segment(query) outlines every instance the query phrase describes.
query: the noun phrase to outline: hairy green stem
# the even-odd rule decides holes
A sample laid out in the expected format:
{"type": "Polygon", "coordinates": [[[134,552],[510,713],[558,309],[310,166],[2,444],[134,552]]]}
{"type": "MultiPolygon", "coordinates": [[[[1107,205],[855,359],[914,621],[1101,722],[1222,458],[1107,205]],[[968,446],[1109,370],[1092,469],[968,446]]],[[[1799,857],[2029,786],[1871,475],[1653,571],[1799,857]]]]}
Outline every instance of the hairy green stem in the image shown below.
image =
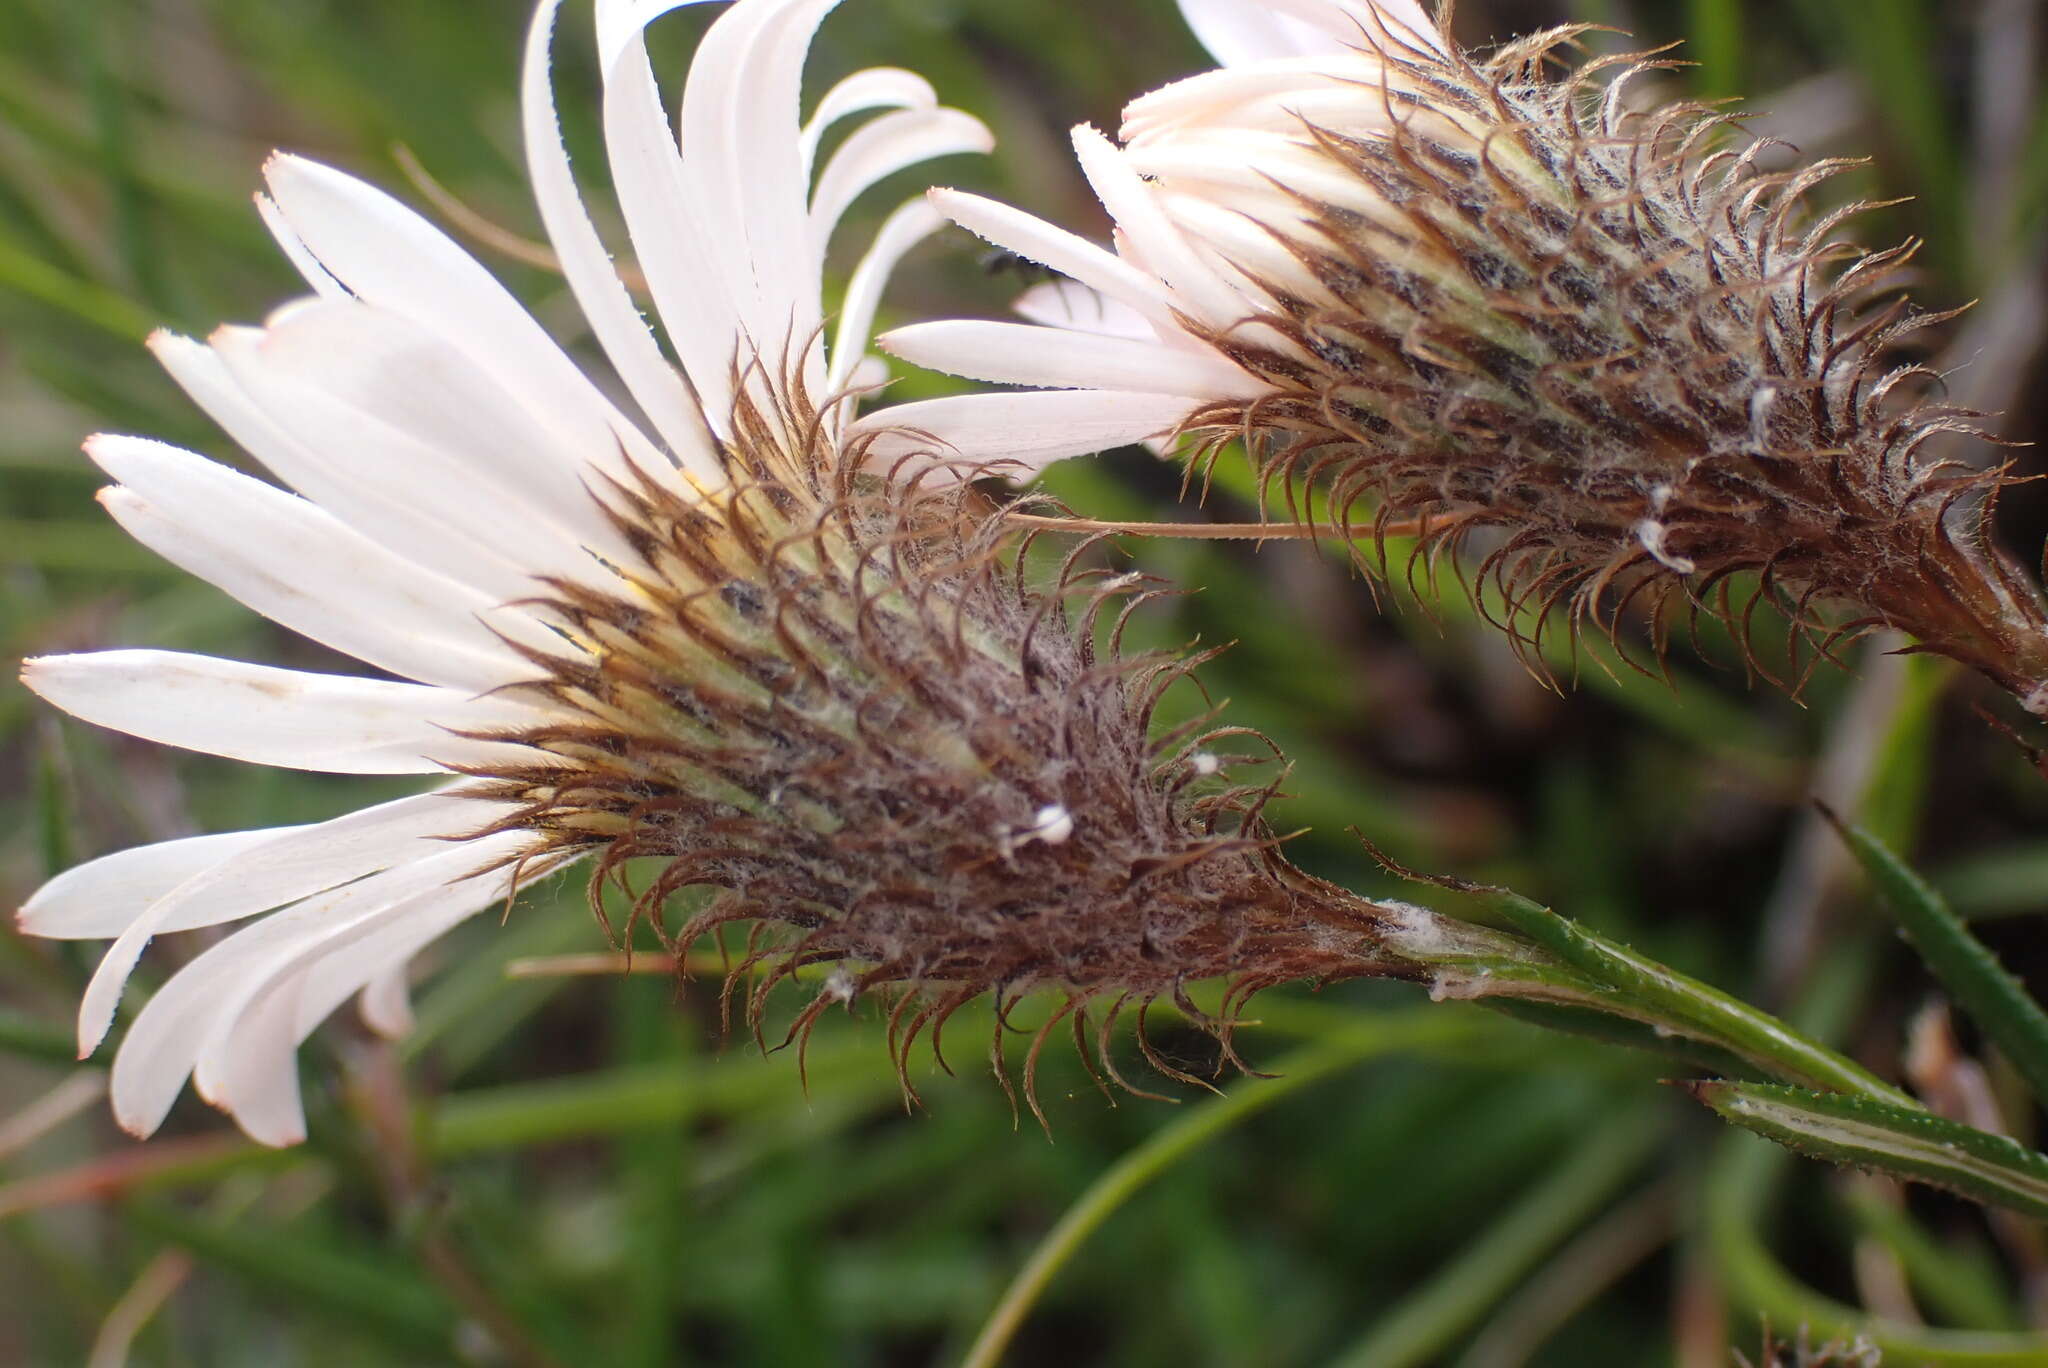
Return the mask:
{"type": "Polygon", "coordinates": [[[1915,1101],[1861,1066],[1745,1002],[1587,930],[1550,909],[1506,890],[1483,890],[1486,904],[1520,935],[1599,986],[1599,993],[1579,1004],[1723,1049],[1785,1081],[1917,1109],[1915,1101]]]}

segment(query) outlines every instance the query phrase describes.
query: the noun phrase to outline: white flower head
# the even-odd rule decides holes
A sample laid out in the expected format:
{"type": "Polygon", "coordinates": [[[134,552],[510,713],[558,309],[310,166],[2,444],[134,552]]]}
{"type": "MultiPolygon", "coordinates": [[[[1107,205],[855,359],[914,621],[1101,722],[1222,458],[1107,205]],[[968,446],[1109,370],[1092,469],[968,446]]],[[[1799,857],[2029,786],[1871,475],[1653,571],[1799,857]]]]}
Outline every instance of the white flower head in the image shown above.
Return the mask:
{"type": "Polygon", "coordinates": [[[988,198],[936,189],[930,199],[952,220],[988,241],[1068,277],[1033,287],[1015,305],[1027,324],[962,320],[910,325],[880,339],[884,350],[920,366],[1033,390],[928,401],[885,411],[868,421],[904,429],[881,438],[877,460],[919,459],[941,467],[950,453],[1008,457],[1021,469],[1170,434],[1211,403],[1243,405],[1271,388],[1213,343],[1218,334],[1242,334],[1285,347],[1258,320],[1282,313],[1275,287],[1315,288],[1280,230],[1302,218],[1300,194],[1326,194],[1367,215],[1385,208],[1355,181],[1332,174],[1315,130],[1324,126],[1371,138],[1414,112],[1406,102],[1450,45],[1416,0],[1181,0],[1184,17],[1223,65],[1143,96],[1128,105],[1118,142],[1083,124],[1072,133],[1079,166],[1117,226],[1110,251],[988,198]]]}
{"type": "Polygon", "coordinates": [[[707,536],[736,481],[735,446],[777,445],[775,432],[735,433],[736,422],[801,425],[786,441],[827,465],[848,450],[842,391],[859,378],[881,284],[902,253],[941,222],[921,199],[888,218],[854,274],[829,348],[819,289],[827,241],[850,202],[881,178],[930,157],[989,149],[989,133],[909,71],[870,69],[842,81],[800,122],[800,78],[812,33],[838,0],[738,0],[707,31],[671,127],[641,31],[686,0],[596,0],[607,151],[621,211],[673,355],[644,322],[586,212],[561,141],[550,84],[550,40],[560,0],[542,0],[527,45],[522,103],[529,170],[546,231],[584,316],[636,412],[622,412],[476,260],[393,198],[338,171],[289,155],[270,161],[261,213],[313,290],[257,327],[224,327],[204,343],[161,333],[151,347],[185,390],[288,490],[152,440],[100,435],[86,449],[115,480],[101,501],[136,538],[275,621],[394,677],[329,676],[159,650],[119,650],[29,660],[26,684],[77,718],[155,741],[259,764],[335,773],[445,776],[443,787],[314,825],[191,837],[109,855],[51,880],[18,914],[30,935],[114,940],[80,1005],[79,1046],[88,1054],[106,1034],[129,974],[152,936],[265,916],[206,949],[147,1002],[114,1059],[111,1098],[120,1123],[140,1135],[158,1127],[187,1079],[262,1142],[285,1145],[304,1136],[294,1052],[308,1033],[353,993],[380,1032],[407,1028],[406,966],[426,943],[579,851],[536,832],[519,797],[462,778],[544,774],[574,751],[534,745],[589,719],[528,685],[543,660],[566,670],[617,645],[574,606],[605,595],[628,597],[664,552],[621,511],[663,500],[707,536]],[[822,133],[854,114],[875,114],[815,168],[822,133]]]}
{"type": "Polygon", "coordinates": [[[1547,620],[1619,634],[1626,609],[1720,616],[1763,677],[1800,681],[1748,648],[1742,581],[1785,594],[1820,659],[1851,634],[1882,623],[1983,672],[2037,713],[2048,681],[2048,607],[2027,569],[1997,550],[1983,514],[2007,473],[1954,471],[1941,448],[1977,420],[1946,403],[1938,377],[1895,352],[1898,340],[1941,319],[1888,292],[1915,245],[1861,253],[1837,231],[1863,204],[1812,213],[1806,196],[1851,162],[1768,175],[1727,111],[1683,100],[1647,108],[1629,96],[1633,79],[1676,64],[1655,52],[1599,56],[1562,71],[1554,59],[1589,27],[1569,24],[1475,55],[1462,52],[1413,0],[1181,0],[1184,12],[1224,65],[1133,100],[1116,141],[1084,125],[1073,134],[1079,165],[1116,227],[1105,249],[986,199],[941,189],[932,201],[966,229],[1067,276],[1019,301],[1027,322],[944,321],[894,331],[880,345],[913,363],[1026,389],[907,405],[866,421],[902,425],[874,449],[895,470],[922,461],[936,481],[1004,455],[1027,467],[1135,441],[1177,446],[1196,473],[1241,439],[1260,481],[1296,517],[1311,484],[1372,571],[1392,525],[1414,530],[1423,553],[1453,552],[1480,528],[1497,529],[1466,582],[1513,606],[1501,621],[1531,667],[1547,620]]]}

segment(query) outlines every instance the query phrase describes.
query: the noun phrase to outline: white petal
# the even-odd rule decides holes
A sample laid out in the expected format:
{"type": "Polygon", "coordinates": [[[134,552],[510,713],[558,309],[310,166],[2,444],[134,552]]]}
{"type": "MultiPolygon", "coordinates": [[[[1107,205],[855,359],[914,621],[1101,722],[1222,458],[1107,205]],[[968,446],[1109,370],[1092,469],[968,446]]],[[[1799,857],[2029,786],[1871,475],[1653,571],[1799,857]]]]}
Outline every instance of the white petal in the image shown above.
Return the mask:
{"type": "Polygon", "coordinates": [[[349,462],[365,481],[408,490],[409,497],[521,564],[550,538],[562,554],[535,568],[573,574],[590,570],[584,546],[617,561],[632,555],[590,493],[592,473],[580,454],[533,421],[516,398],[458,351],[404,318],[358,303],[319,300],[292,309],[264,331],[254,347],[229,349],[224,355],[250,394],[269,408],[275,421],[309,447],[326,452],[336,468],[349,462]]]}
{"type": "Polygon", "coordinates": [[[1027,289],[1012,302],[1013,312],[1037,324],[1106,336],[1156,341],[1158,335],[1142,315],[1128,306],[1076,281],[1062,279],[1042,282],[1027,289]]]}
{"type": "Polygon", "coordinates": [[[867,465],[875,473],[911,480],[971,477],[983,473],[1022,478],[1057,460],[1139,442],[1173,430],[1194,407],[1186,398],[1119,391],[1066,390],[960,396],[900,405],[868,416],[855,426],[855,436],[875,434],[867,465]]]}
{"type": "Polygon", "coordinates": [[[23,934],[62,939],[91,939],[116,935],[133,915],[184,883],[232,857],[308,827],[283,827],[181,838],[115,852],[81,864],[49,880],[17,911],[17,926],[23,934]]]}
{"type": "Polygon", "coordinates": [[[1253,132],[1301,141],[1305,135],[1303,120],[1307,115],[1324,124],[1341,126],[1347,133],[1380,132],[1391,126],[1392,112],[1383,91],[1388,84],[1413,86],[1415,82],[1373,55],[1351,52],[1340,55],[1278,59],[1246,66],[1222,68],[1168,84],[1133,100],[1125,107],[1120,135],[1131,149],[1194,132],[1212,136],[1253,132]]]}
{"type": "Polygon", "coordinates": [[[908,326],[885,335],[878,344],[889,353],[926,368],[994,383],[1081,389],[1110,389],[1183,396],[1191,409],[1197,399],[1252,398],[1268,387],[1220,356],[1165,347],[1156,341],[1119,338],[1022,324],[953,320],[908,326]]]}
{"type": "MultiPolygon", "coordinates": [[[[394,425],[432,417],[401,405],[386,418],[371,394],[390,357],[352,350],[361,337],[348,328],[330,328],[332,305],[312,305],[262,331],[220,329],[211,344],[243,391],[318,471],[314,488],[287,474],[286,478],[345,519],[389,544],[390,515],[362,527],[364,511],[402,506],[396,516],[426,523],[446,546],[425,553],[472,568],[461,577],[506,601],[538,594],[540,577],[549,575],[608,585],[613,576],[598,562],[609,546],[590,547],[580,535],[600,515],[588,489],[555,493],[555,510],[548,513],[548,490],[522,484],[507,471],[485,469],[490,450],[462,438],[459,431],[476,416],[468,405],[441,415],[439,439],[394,425]],[[343,350],[325,349],[330,338],[343,350]]],[[[394,548],[419,554],[416,541],[394,548]]]]}
{"type": "Polygon", "coordinates": [[[885,177],[926,160],[949,155],[992,152],[995,138],[980,120],[953,108],[903,110],[885,115],[859,128],[836,150],[821,176],[811,199],[810,219],[813,249],[822,258],[828,240],[845,211],[859,194],[885,177]]]}
{"type": "Polygon", "coordinates": [[[604,127],[614,183],[636,255],[669,336],[714,431],[729,437],[732,369],[752,359],[740,349],[748,321],[735,291],[741,289],[735,268],[723,260],[722,235],[739,232],[742,225],[712,217],[726,207],[694,195],[668,126],[644,45],[635,34],[605,75],[604,127]]]}
{"type": "Polygon", "coordinates": [[[104,954],[81,999],[78,1022],[80,1057],[92,1053],[111,1025],[122,993],[151,937],[240,919],[448,849],[450,840],[486,826],[506,809],[441,792],[395,800],[312,826],[290,830],[207,869],[151,903],[105,908],[92,924],[93,933],[118,935],[104,954]]]}
{"type": "Polygon", "coordinates": [[[1382,28],[1368,14],[1376,7],[1396,39],[1420,39],[1441,50],[1444,46],[1441,34],[1415,0],[1223,0],[1180,0],[1182,12],[1191,29],[1218,61],[1228,66],[1293,56],[1339,51],[1358,45],[1361,35],[1381,36],[1382,28]]]}
{"type": "Polygon", "coordinates": [[[1183,300],[1183,311],[1217,328],[1227,327],[1254,311],[1251,303],[1197,256],[1178,228],[1162,211],[1152,187],[1148,186],[1125,160],[1120,150],[1098,131],[1085,125],[1073,129],[1073,143],[1080,165],[1101,202],[1150,267],[1183,300]]]}
{"type": "Polygon", "coordinates": [[[358,1007],[366,1025],[386,1039],[396,1040],[410,1034],[416,1024],[411,1001],[409,966],[402,964],[370,980],[361,991],[358,1007]]]}
{"type": "Polygon", "coordinates": [[[1002,203],[951,189],[934,189],[929,196],[940,212],[962,227],[996,245],[1067,276],[1133,308],[1149,320],[1176,331],[1169,293],[1163,284],[1105,249],[1002,203]]]}
{"type": "Polygon", "coordinates": [[[315,256],[269,195],[258,193],[254,198],[260,217],[293,265],[316,293],[326,297],[345,298],[350,296],[349,290],[327,270],[315,256]]]}
{"type": "MultiPolygon", "coordinates": [[[[268,983],[275,967],[391,908],[405,908],[411,899],[450,889],[457,881],[485,883],[486,879],[469,880],[474,870],[494,860],[518,853],[530,836],[511,834],[447,850],[306,900],[263,919],[210,948],[173,976],[141,1010],[115,1057],[110,1088],[116,1117],[130,1132],[146,1135],[157,1128],[216,1032],[268,983]]],[[[486,904],[493,893],[463,888],[457,902],[475,896],[474,908],[486,904]]]]}
{"type": "Polygon", "coordinates": [[[645,464],[654,453],[643,435],[606,400],[531,315],[478,261],[426,220],[383,191],[335,169],[298,157],[278,154],[264,168],[281,220],[272,226],[290,253],[290,232],[319,267],[360,299],[430,330],[498,380],[536,420],[548,426],[585,459],[617,475],[625,472],[616,458],[622,444],[645,464]]]}
{"type": "Polygon", "coordinates": [[[83,720],[158,742],[259,764],[332,773],[418,774],[443,772],[443,763],[487,762],[502,757],[503,747],[453,736],[448,728],[491,729],[533,720],[538,714],[499,699],[474,699],[454,691],[422,685],[285,670],[200,655],[150,650],[112,650],[86,654],[40,657],[24,662],[23,682],[37,694],[83,720]]]}
{"type": "Polygon", "coordinates": [[[219,924],[256,914],[382,870],[447,849],[512,811],[507,805],[470,798],[450,788],[393,800],[309,826],[286,830],[270,841],[221,861],[146,908],[131,909],[116,930],[163,934],[219,924]]]}
{"type": "Polygon", "coordinates": [[[801,72],[812,33],[838,0],[760,0],[730,7],[707,32],[693,60],[681,103],[680,140],[688,180],[695,203],[727,208],[724,220],[707,228],[739,307],[742,334],[776,372],[799,371],[806,387],[816,393],[825,381],[822,348],[806,345],[819,326],[819,258],[810,250],[805,216],[809,187],[800,131],[801,72]],[[800,366],[782,352],[804,347],[800,366]]]}
{"type": "MultiPolygon", "coordinates": [[[[101,435],[87,441],[88,454],[124,486],[102,491],[101,502],[129,533],[168,559],[213,583],[261,614],[330,647],[408,678],[481,692],[532,676],[533,668],[492,635],[486,621],[514,631],[531,619],[495,609],[491,599],[431,571],[404,561],[309,502],[191,453],[146,440],[101,435]]],[[[536,624],[521,635],[538,645],[536,624]]]]}
{"type": "Polygon", "coordinates": [[[858,369],[867,359],[869,339],[880,297],[891,274],[906,252],[945,224],[942,216],[922,197],[902,205],[886,220],[849,280],[831,350],[826,393],[835,394],[855,380],[858,369]]]}
{"type": "Polygon", "coordinates": [[[1349,49],[1391,42],[1394,46],[1420,43],[1442,51],[1446,40],[1418,0],[1250,0],[1254,4],[1292,18],[1324,34],[1326,39],[1349,49]]]}
{"type": "Polygon", "coordinates": [[[917,73],[897,68],[871,68],[857,72],[834,85],[820,101],[802,132],[802,146],[807,177],[824,133],[837,122],[853,114],[873,109],[889,108],[934,109],[938,96],[928,81],[917,73]]]}
{"type": "Polygon", "coordinates": [[[560,0],[541,0],[528,33],[522,76],[522,122],[529,174],[545,229],[586,320],[631,393],[689,475],[706,489],[722,486],[723,477],[703,417],[682,378],[664,357],[614,268],[584,206],[565,150],[555,109],[549,71],[549,45],[560,0]]]}
{"type": "MultiPolygon", "coordinates": [[[[352,462],[340,467],[281,426],[242,386],[217,349],[161,331],[150,338],[151,349],[177,382],[243,447],[279,477],[351,527],[399,555],[480,591],[496,603],[530,596],[535,590],[534,567],[515,561],[455,530],[436,508],[420,506],[410,481],[396,485],[364,480],[352,462]]],[[[216,345],[232,351],[254,349],[262,334],[253,330],[223,329],[215,333],[216,345]]]]}
{"type": "Polygon", "coordinates": [[[511,876],[501,870],[425,892],[303,942],[287,957],[272,960],[246,975],[258,981],[237,1009],[219,1015],[194,1067],[194,1086],[206,1100],[230,1113],[251,1138],[277,1147],[301,1142],[305,1134],[298,1080],[297,1050],[307,1036],[348,997],[398,972],[427,944],[505,895],[511,876]]]}

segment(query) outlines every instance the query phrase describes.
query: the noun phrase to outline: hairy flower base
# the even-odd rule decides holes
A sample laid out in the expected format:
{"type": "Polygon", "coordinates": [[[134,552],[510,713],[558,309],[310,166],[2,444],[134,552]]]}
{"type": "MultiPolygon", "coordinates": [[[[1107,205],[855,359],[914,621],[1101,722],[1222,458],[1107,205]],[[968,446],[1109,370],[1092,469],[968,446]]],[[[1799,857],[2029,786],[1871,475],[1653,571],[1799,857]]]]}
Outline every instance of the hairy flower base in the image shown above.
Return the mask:
{"type": "MultiPolygon", "coordinates": [[[[1000,1002],[1040,988],[1066,993],[1062,1018],[1098,996],[1122,1005],[1169,997],[1196,1017],[1184,987],[1194,979],[1231,978],[1234,1002],[1267,983],[1372,972],[1381,962],[1368,914],[1280,861],[1257,818],[1272,785],[1234,785],[1213,745],[1244,734],[1193,724],[1154,738],[1154,706],[1190,668],[1182,657],[1121,656],[1106,614],[1142,601],[1134,575],[1102,580],[1070,562],[1055,592],[1033,590],[970,489],[918,497],[852,480],[822,491],[798,463],[733,455],[731,488],[699,501],[653,479],[614,498],[616,524],[647,563],[609,594],[561,582],[547,602],[588,653],[528,653],[545,677],[516,691],[562,720],[492,737],[528,748],[533,764],[472,771],[476,796],[515,807],[498,826],[537,834],[531,860],[595,854],[594,907],[606,882],[627,889],[633,912],[676,951],[733,922],[755,923],[727,988],[767,960],[746,1005],[757,1027],[769,991],[807,964],[846,961],[791,1027],[801,1037],[825,1008],[888,984],[913,988],[892,1018],[899,1068],[920,1030],[985,992],[1000,1002]],[[679,928],[664,917],[676,894],[703,887],[722,891],[679,928]],[[628,861],[654,859],[660,872],[642,889],[627,888],[628,861]]],[[[776,431],[754,415],[737,427],[771,452],[776,431]]]]}
{"type": "MultiPolygon", "coordinates": [[[[1612,627],[1633,599],[1678,596],[1745,629],[1751,605],[1731,598],[1729,577],[1749,571],[1805,625],[1816,602],[1847,605],[1851,618],[1821,640],[1882,623],[1983,671],[2023,699],[2048,697],[2048,619],[2037,591],[1985,541],[1983,510],[2004,477],[1924,459],[1930,440],[1971,429],[1969,414],[1924,400],[1933,373],[1881,363],[1892,343],[1942,317],[1862,304],[1912,255],[1912,245],[1868,255],[1830,237],[1856,205],[1801,225],[1801,197],[1847,164],[1825,162],[1793,175],[1764,175],[1750,151],[1707,151],[1733,121],[1699,104],[1632,113],[1622,95],[1628,76],[1657,64],[1633,58],[1599,59],[1560,83],[1540,79],[1539,64],[1583,29],[1562,29],[1510,46],[1486,62],[1387,43],[1382,88],[1357,91],[1355,121],[1305,116],[1260,158],[1264,184],[1215,194],[1270,235],[1268,249],[1238,262],[1276,309],[1242,328],[1193,330],[1268,386],[1262,397],[1212,401],[1184,422],[1213,458],[1231,438],[1247,440],[1269,483],[1314,482],[1329,488],[1338,520],[1428,519],[1433,543],[1459,543],[1483,526],[1501,527],[1478,579],[1503,593],[1508,621],[1561,604],[1612,627]]],[[[1147,131],[1131,143],[1133,157],[1190,159],[1204,134],[1147,131]]]]}

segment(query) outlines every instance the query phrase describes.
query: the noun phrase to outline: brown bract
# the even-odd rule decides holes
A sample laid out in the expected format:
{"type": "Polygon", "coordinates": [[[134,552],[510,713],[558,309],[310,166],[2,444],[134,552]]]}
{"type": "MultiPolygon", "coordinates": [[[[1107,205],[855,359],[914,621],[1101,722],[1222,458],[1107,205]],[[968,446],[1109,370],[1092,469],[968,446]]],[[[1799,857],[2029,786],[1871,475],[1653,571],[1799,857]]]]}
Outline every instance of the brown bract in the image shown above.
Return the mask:
{"type": "Polygon", "coordinates": [[[1587,30],[1579,25],[1526,39],[1484,60],[1385,45],[1391,77],[1364,97],[1383,107],[1373,129],[1308,128],[1310,154],[1358,195],[1297,194],[1276,174],[1294,221],[1261,223],[1301,267],[1282,280],[1256,276],[1282,315],[1208,338],[1273,390],[1255,401],[1213,403],[1189,419],[1209,461],[1233,438],[1247,440],[1269,490],[1299,515],[1301,486],[1325,488],[1339,523],[1424,519],[1423,554],[1467,542],[1484,557],[1474,587],[1498,590],[1498,616],[1524,649],[1538,644],[1551,608],[1613,632],[1631,604],[1649,604],[1660,650],[1670,604],[1727,618],[1746,649],[1756,604],[1774,597],[1822,654],[1849,634],[1888,625],[1988,675],[2038,711],[2048,709],[2048,618],[2033,583],[1988,542],[1986,512],[2007,476],[1932,460],[1935,438],[1974,431],[1972,415],[1942,403],[1933,371],[1885,359],[1903,337],[1942,319],[1882,293],[1917,244],[1867,253],[1836,236],[1861,203],[1813,217],[1802,208],[1809,191],[1852,164],[1832,160],[1780,175],[1758,165],[1768,144],[1726,147],[1738,121],[1701,103],[1637,112],[1626,98],[1630,78],[1669,65],[1644,54],[1592,60],[1559,80],[1542,74],[1554,51],[1587,30]]]}
{"type": "Polygon", "coordinates": [[[1044,590],[972,487],[922,493],[843,473],[859,464],[826,442],[816,416],[800,400],[773,414],[743,405],[727,455],[732,487],[697,498],[656,477],[605,497],[644,564],[620,568],[614,591],[558,582],[545,599],[585,650],[530,654],[537,679],[523,688],[563,720],[517,734],[534,763],[474,774],[477,794],[521,805],[504,824],[540,834],[539,857],[595,854],[592,902],[612,883],[673,953],[737,923],[751,923],[727,981],[727,1001],[752,978],[743,1004],[757,1035],[771,990],[801,975],[813,990],[782,1042],[803,1041],[826,1008],[886,991],[898,1071],[919,1035],[983,993],[996,997],[998,1074],[1009,1005],[1022,993],[1051,989],[1059,1003],[1028,1049],[1027,1094],[1040,1045],[1062,1020],[1114,1078],[1107,1036],[1120,1009],[1167,998],[1227,1042],[1234,1006],[1267,983],[1373,972],[1379,962],[1365,905],[1289,868],[1259,818],[1276,782],[1233,781],[1263,738],[1202,719],[1154,734],[1154,708],[1191,667],[1183,656],[1127,655],[1119,647],[1127,615],[1154,591],[1135,576],[1106,577],[1077,552],[1044,590]],[[1234,986],[1220,1019],[1196,1011],[1185,985],[1221,976],[1234,986]],[[679,920],[670,905],[689,890],[712,890],[679,920]]]}

